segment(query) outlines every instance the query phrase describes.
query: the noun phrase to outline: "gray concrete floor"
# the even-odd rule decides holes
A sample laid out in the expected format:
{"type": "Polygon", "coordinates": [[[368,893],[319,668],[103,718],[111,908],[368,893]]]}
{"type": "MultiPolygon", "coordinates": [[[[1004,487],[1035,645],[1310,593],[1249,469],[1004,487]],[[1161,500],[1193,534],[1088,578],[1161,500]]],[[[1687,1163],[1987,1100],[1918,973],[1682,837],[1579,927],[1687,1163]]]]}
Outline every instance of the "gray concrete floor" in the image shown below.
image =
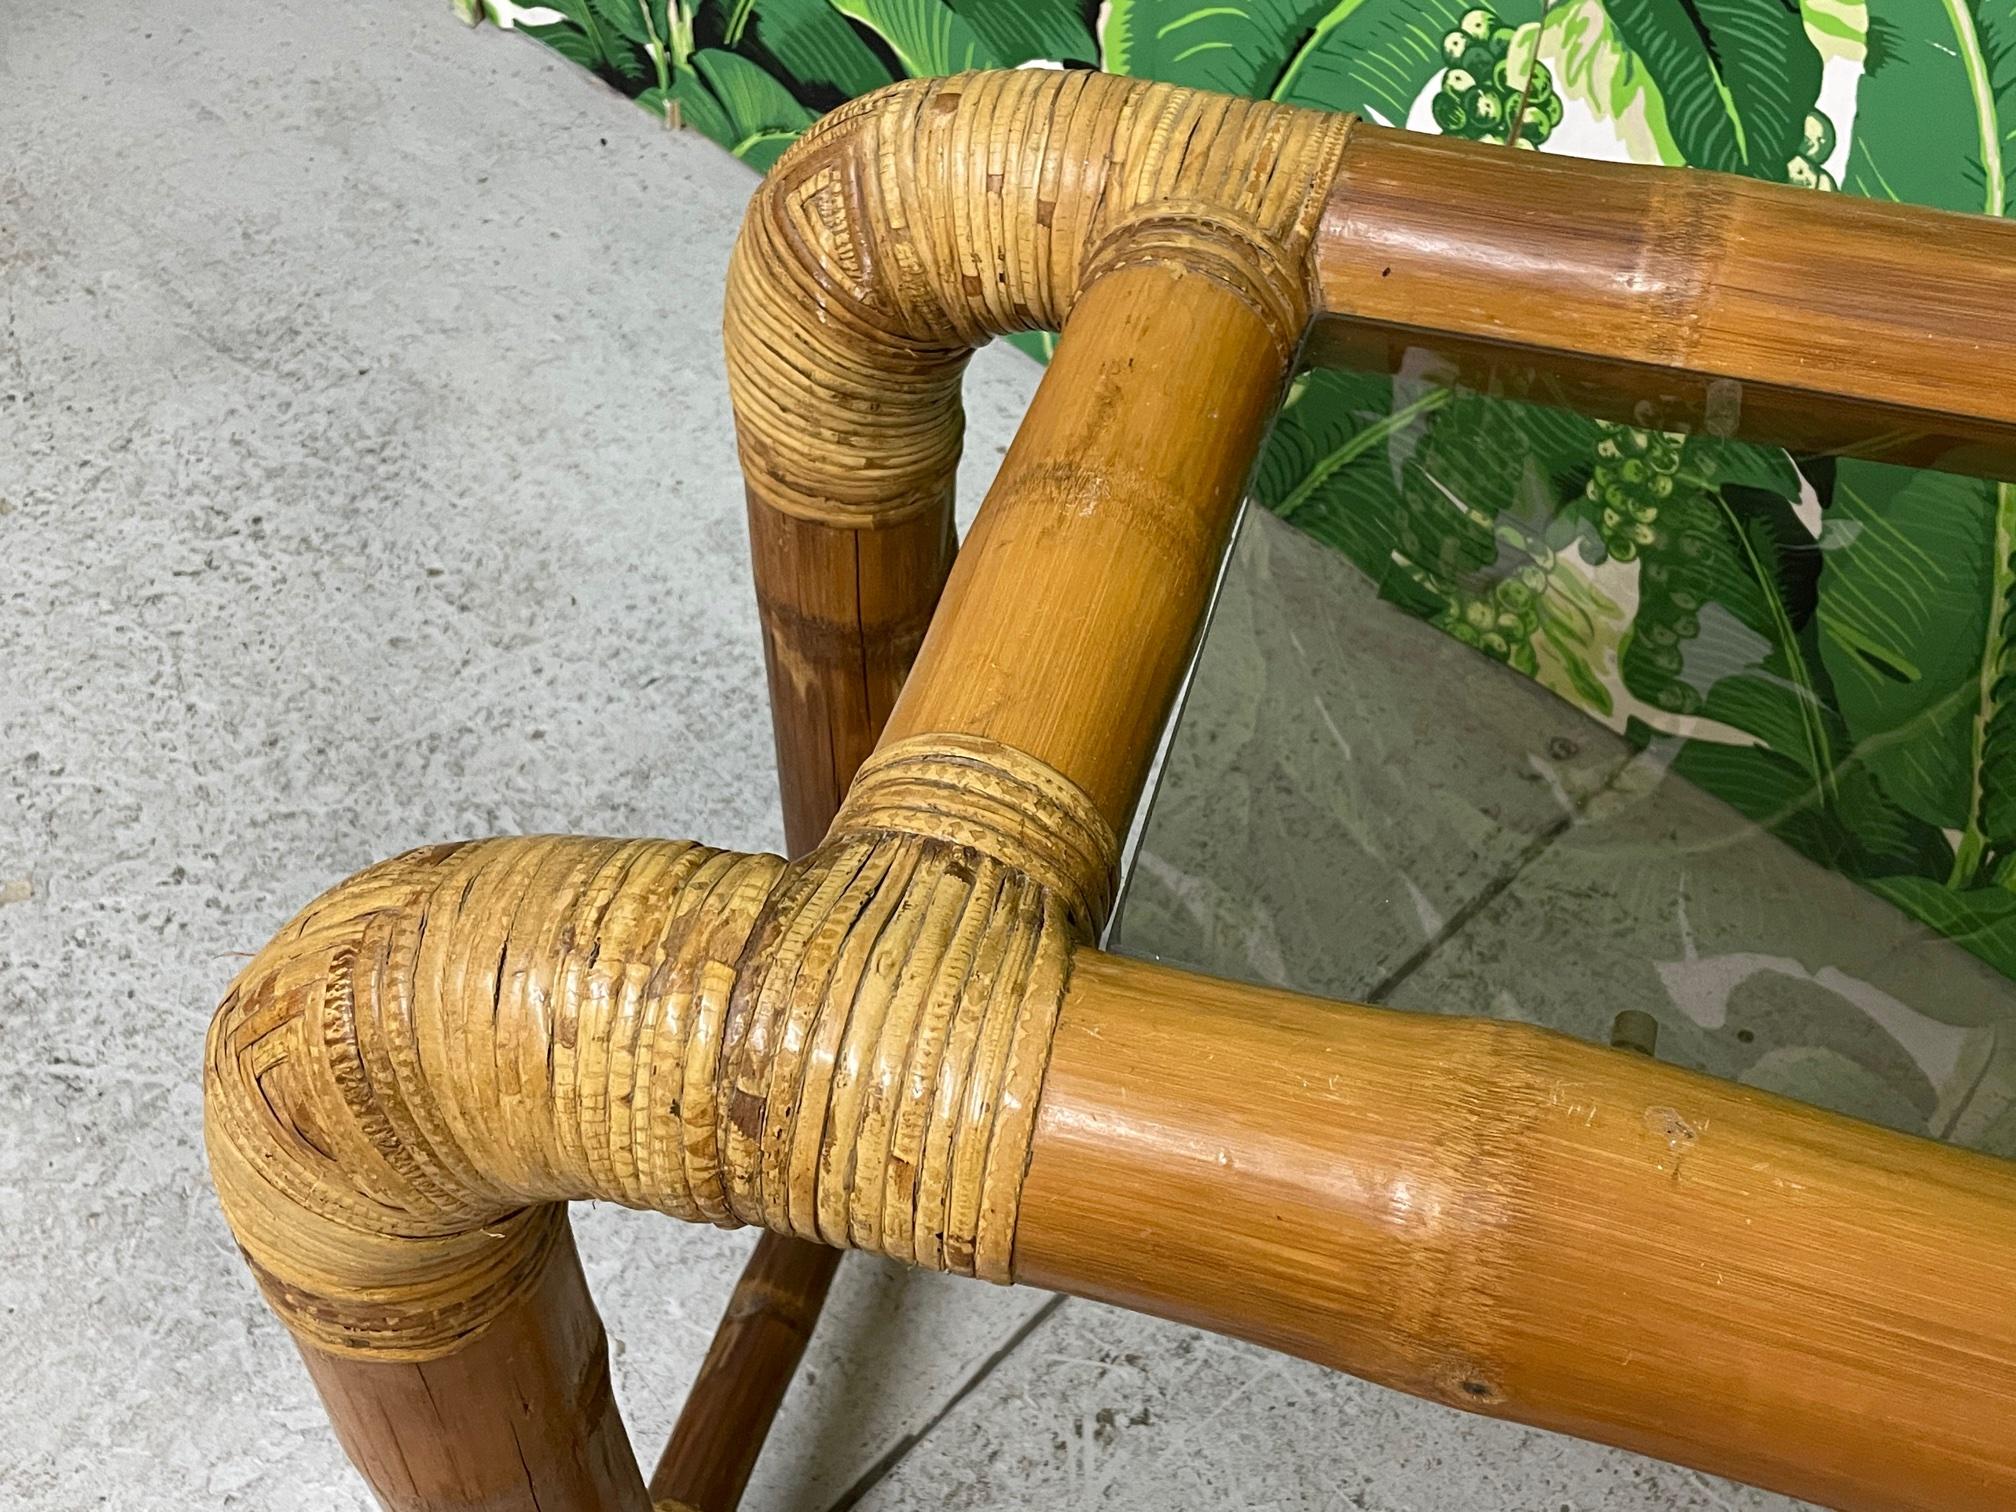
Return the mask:
{"type": "MultiPolygon", "coordinates": [[[[199,1147],[196,1067],[208,1013],[241,959],[308,897],[366,862],[423,841],[511,830],[693,835],[738,848],[779,843],[759,653],[716,332],[726,254],[751,178],[712,146],[671,134],[528,41],[457,27],[443,0],[239,0],[139,8],[50,0],[0,21],[0,1158],[1,1505],[51,1509],[366,1509],[280,1330],[259,1303],[210,1200],[199,1147]]],[[[1250,1348],[1112,1310],[850,1261],[750,1497],[755,1512],[1035,1507],[1758,1511],[1785,1502],[1669,1467],[1430,1407],[1250,1348]]],[[[591,1208],[576,1215],[630,1427],[647,1456],[677,1409],[750,1238],[591,1208]]],[[[1035,369],[1005,350],[975,364],[964,496],[976,498],[1027,399],[1035,369]]],[[[1173,879],[1223,867],[1185,845],[1178,815],[1134,930],[1181,940],[1199,910],[1173,879]]],[[[1228,649],[1217,696],[1311,704],[1289,668],[1263,687],[1228,649]]],[[[1249,780],[1202,750],[1207,793],[1249,780]]],[[[1549,729],[1560,708],[1504,681],[1549,729]]],[[[1264,925],[1294,926],[1298,900],[1284,897],[1264,925]]],[[[1276,553],[1315,550],[1276,531],[1276,553]]]]}
{"type": "MultiPolygon", "coordinates": [[[[252,1292],[208,1193],[199,1144],[197,1070],[206,1018],[241,959],[319,889],[373,859],[433,838],[538,830],[687,835],[746,849],[780,844],[767,719],[717,330],[727,252],[753,178],[714,147],[665,130],[528,40],[460,28],[446,4],[393,0],[126,7],[53,0],[0,19],[0,1342],[0,1507],[364,1509],[290,1349],[252,1292]]],[[[1044,1299],[923,1278],[852,1264],[753,1505],[824,1508],[930,1417],[1044,1299]]],[[[588,1267],[616,1343],[619,1393],[640,1442],[663,1435],[750,1240],[626,1213],[590,1209],[579,1216],[588,1267]]],[[[1034,365],[1006,350],[977,364],[966,492],[976,497],[1034,382],[1034,365]]]]}

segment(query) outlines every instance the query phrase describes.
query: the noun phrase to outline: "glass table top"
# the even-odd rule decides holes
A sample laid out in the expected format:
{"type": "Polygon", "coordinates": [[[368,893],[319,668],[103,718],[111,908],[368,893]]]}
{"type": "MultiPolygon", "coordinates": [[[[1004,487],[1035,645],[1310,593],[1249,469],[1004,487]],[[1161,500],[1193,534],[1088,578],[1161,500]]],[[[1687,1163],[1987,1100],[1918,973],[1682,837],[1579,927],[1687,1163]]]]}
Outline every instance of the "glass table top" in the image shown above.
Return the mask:
{"type": "MultiPolygon", "coordinates": [[[[2016,982],[1932,925],[1939,889],[1971,895],[1992,879],[1994,856],[1965,857],[1966,836],[1936,831],[1915,871],[1896,860],[1831,865],[1796,811],[1751,818],[1692,779],[1721,779],[1703,744],[1752,755],[1778,737],[1765,718],[1745,721],[1739,679],[1784,682],[1737,607],[1699,606],[1700,630],[1682,645],[1696,707],[1669,719],[1644,700],[1628,718],[1588,711],[1550,689],[1577,687],[1495,647],[1477,649],[1342,550],[1256,504],[1247,509],[1131,855],[1109,948],[1238,979],[1411,1010],[1524,1019],[1595,1041],[1609,1041],[1622,1009],[1653,1016],[1660,1058],[1896,1128],[2016,1156],[2016,982]]],[[[1629,630],[1587,660],[1620,704],[1634,701],[1629,630]]],[[[1629,567],[1597,548],[1580,556],[1579,578],[1616,601],[1629,567]]],[[[1886,771],[1836,719],[1833,786],[1852,789],[1860,762],[1886,771]]],[[[1481,568],[1501,583],[1532,567],[1531,551],[1481,568]]],[[[1815,536],[1824,545],[1845,507],[1837,493],[1815,536]]],[[[1651,552],[1629,572],[1648,596],[1651,552]]],[[[1659,629],[1640,613],[1633,628],[1642,644],[1659,629]]],[[[1823,629],[1786,628],[1811,646],[1823,629]]]]}

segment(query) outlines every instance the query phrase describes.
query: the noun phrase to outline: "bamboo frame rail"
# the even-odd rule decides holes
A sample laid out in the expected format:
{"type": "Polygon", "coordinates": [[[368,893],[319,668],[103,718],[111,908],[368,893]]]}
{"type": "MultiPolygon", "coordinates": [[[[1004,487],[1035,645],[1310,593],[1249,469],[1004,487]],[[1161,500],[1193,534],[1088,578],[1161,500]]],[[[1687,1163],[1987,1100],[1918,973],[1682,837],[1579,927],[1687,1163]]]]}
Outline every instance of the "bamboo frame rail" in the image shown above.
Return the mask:
{"type": "Polygon", "coordinates": [[[2008,383],[2008,354],[2016,348],[2016,225],[1989,217],[1938,212],[1694,171],[1674,171],[1503,150],[1455,139],[1359,128],[1344,155],[1314,252],[1321,299],[1309,359],[1398,369],[1643,425],[1743,436],[1809,450],[2001,476],[2016,474],[2016,386],[2008,383]]]}
{"type": "MultiPolygon", "coordinates": [[[[249,963],[214,1019],[206,1064],[206,1134],[220,1198],[262,1289],[296,1338],[352,1457],[394,1512],[646,1508],[561,1205],[587,1197],[852,1247],[993,1281],[1025,1280],[1200,1323],[1464,1407],[1556,1427],[1846,1507],[2016,1505],[2016,1169],[1525,1026],[1400,1015],[1225,984],[1096,952],[1118,850],[1243,483],[1302,337],[1393,328],[1371,296],[1349,308],[1346,190],[1367,133],[1333,118],[1086,75],[1022,74],[908,83],[837,112],[779,164],[753,206],[732,274],[727,334],[782,751],[808,771],[792,824],[838,801],[823,842],[791,862],[664,840],[502,839],[414,851],[333,888],[249,963]],[[959,363],[988,331],[1059,320],[1065,336],[926,633],[921,626],[947,563],[959,363]],[[845,781],[893,699],[882,743],[845,781]]],[[[1630,372],[1766,387],[1842,424],[1878,409],[1979,459],[2004,443],[2010,418],[1981,355],[1932,404],[1866,352],[1823,377],[1735,340],[1746,306],[1687,291],[1748,286],[1774,258],[1725,234],[1700,238],[1693,284],[1660,283],[1608,242],[1587,245],[1569,291],[1693,322],[1630,372]]],[[[1868,220],[1814,195],[1772,207],[1854,257],[1889,256],[1917,217],[1868,220]]],[[[1617,356],[1530,318],[1490,338],[1540,374],[1618,368],[1617,356]]],[[[1915,318],[2000,339],[2010,317],[1927,275],[1915,318]]],[[[1417,287],[1458,279],[1493,232],[1465,227],[1447,256],[1410,231],[1417,287]]],[[[1471,342],[1477,324],[1458,304],[1406,306],[1410,329],[1471,342]]],[[[1958,241],[2006,257],[2016,236],[2005,226],[1958,241]]],[[[2015,258],[1971,287],[2003,290],[2015,258]]]]}
{"type": "MultiPolygon", "coordinates": [[[[806,702],[780,691],[771,700],[787,851],[802,856],[822,839],[855,772],[871,750],[932,613],[952,554],[950,515],[912,520],[868,540],[894,539],[895,550],[856,550],[864,535],[769,510],[753,495],[749,502],[754,577],[770,666],[786,689],[802,689],[806,702]]],[[[647,1485],[654,1502],[672,1512],[735,1512],[817,1322],[842,1252],[765,1231],[752,1252],[647,1485]]]]}
{"type": "Polygon", "coordinates": [[[724,1316],[647,1487],[662,1512],[721,1512],[739,1505],[770,1428],[813,1331],[843,1252],[765,1232],[739,1278],[724,1316]]]}
{"type": "Polygon", "coordinates": [[[1119,254],[1149,256],[1171,241],[1216,259],[1260,301],[1283,343],[1297,342],[1307,318],[1308,252],[1349,126],[1347,119],[1102,75],[1024,71],[902,83],[839,107],[809,130],[754,198],[730,265],[724,328],[779,746],[784,762],[786,820],[818,833],[889,712],[951,558],[953,485],[963,429],[958,386],[972,349],[997,334],[1062,326],[1093,264],[1119,254]]]}
{"type": "Polygon", "coordinates": [[[1600,1440],[1841,1508],[1973,1509],[2016,1505],[2016,1311],[2008,1289],[2016,1243],[2016,1172],[2008,1163],[1859,1124],[1800,1104],[1526,1025],[1355,1009],[1088,953],[1076,961],[1049,1063],[1018,1233],[1017,1277],[1244,1337],[1444,1403],[1600,1440]]]}

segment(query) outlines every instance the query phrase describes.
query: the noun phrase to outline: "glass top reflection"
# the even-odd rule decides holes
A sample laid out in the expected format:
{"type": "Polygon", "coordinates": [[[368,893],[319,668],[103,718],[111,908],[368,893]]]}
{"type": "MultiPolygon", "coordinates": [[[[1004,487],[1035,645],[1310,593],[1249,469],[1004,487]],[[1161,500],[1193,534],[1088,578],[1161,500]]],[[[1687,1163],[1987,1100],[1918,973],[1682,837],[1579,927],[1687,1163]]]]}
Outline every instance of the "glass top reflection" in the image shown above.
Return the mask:
{"type": "Polygon", "coordinates": [[[2002,748],[2002,660],[2016,634],[2004,621],[2016,512],[2009,485],[1653,432],[1359,373],[1320,373],[1302,381],[1270,447],[1245,514],[1130,864],[1109,946],[1225,976],[1413,1010],[1519,1018],[1605,1042],[1627,1008],[1656,1017],[1658,1058],[1941,1140],[2016,1156],[2016,844],[2016,709],[2002,748]]]}

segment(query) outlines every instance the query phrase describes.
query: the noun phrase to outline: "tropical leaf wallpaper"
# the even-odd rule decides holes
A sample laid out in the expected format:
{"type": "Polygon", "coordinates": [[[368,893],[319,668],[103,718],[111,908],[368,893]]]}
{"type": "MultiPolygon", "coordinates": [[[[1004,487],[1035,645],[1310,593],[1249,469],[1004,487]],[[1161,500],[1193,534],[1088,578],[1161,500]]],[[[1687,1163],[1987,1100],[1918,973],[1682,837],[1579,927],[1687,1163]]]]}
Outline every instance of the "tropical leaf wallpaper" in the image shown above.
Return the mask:
{"type": "MultiPolygon", "coordinates": [[[[1400,379],[1328,370],[1297,382],[1257,476],[1258,496],[1277,513],[1350,558],[1389,598],[1642,742],[1669,745],[1674,768],[1820,863],[1842,871],[2016,977],[2016,486],[1623,427],[1400,379]]],[[[1714,169],[1776,182],[2002,216],[2016,169],[2016,0],[1295,0],[595,0],[456,0],[466,14],[533,35],[671,123],[698,130],[761,170],[821,111],[898,77],[998,66],[1091,67],[1335,110],[1522,150],[1714,169]]]]}

